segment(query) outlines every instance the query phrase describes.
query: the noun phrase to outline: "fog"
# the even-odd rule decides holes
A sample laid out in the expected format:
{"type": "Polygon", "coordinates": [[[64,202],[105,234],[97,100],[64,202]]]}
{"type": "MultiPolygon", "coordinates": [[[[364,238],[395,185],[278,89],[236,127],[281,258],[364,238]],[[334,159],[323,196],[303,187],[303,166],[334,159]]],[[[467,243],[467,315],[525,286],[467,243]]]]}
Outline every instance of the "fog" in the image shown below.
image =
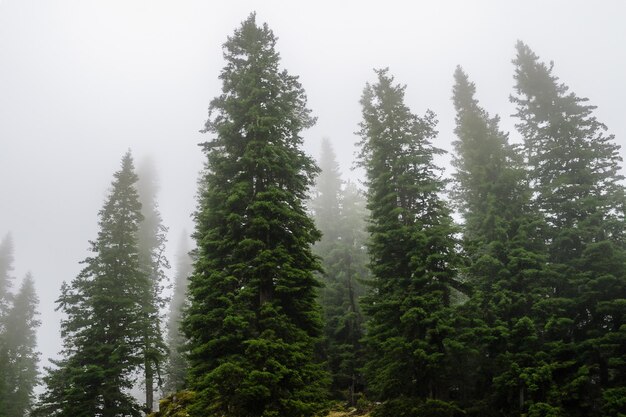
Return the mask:
{"type": "Polygon", "coordinates": [[[284,67],[300,78],[318,123],[304,134],[307,152],[317,155],[322,136],[331,139],[345,175],[357,179],[359,171],[350,171],[360,116],[359,99],[365,83],[374,79],[373,68],[389,67],[398,81],[407,84],[407,103],[417,114],[431,108],[439,118],[439,146],[450,151],[453,138],[454,111],[450,100],[454,67],[460,63],[477,86],[478,97],[489,112],[503,116],[502,128],[513,130],[512,107],[507,98],[512,92],[514,43],[521,38],[545,61],[554,61],[555,73],[578,94],[598,106],[597,115],[621,145],[626,145],[626,122],[624,115],[626,60],[626,27],[623,23],[626,7],[622,1],[589,2],[585,1],[443,1],[419,2],[385,1],[238,2],[122,0],[0,0],[0,236],[11,231],[15,248],[15,275],[18,281],[31,270],[40,299],[41,326],[38,343],[43,365],[60,350],[59,315],[53,310],[62,280],[71,281],[81,269],[79,262],[88,255],[88,241],[97,235],[97,215],[123,153],[130,148],[138,165],[149,155],[155,164],[160,183],[159,202],[164,224],[169,228],[168,256],[173,262],[182,229],[193,230],[191,216],[195,206],[196,179],[204,159],[197,144],[209,138],[199,132],[206,120],[209,101],[220,92],[219,71],[223,65],[221,45],[243,19],[256,9],[258,22],[267,22],[277,36],[284,67]]]}

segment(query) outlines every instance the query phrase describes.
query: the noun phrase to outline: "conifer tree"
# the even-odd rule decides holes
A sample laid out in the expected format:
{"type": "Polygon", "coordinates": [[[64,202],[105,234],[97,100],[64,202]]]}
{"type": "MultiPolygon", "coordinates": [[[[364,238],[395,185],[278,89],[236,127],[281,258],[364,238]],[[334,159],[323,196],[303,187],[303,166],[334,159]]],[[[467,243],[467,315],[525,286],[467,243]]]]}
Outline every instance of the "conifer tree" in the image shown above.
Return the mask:
{"type": "Polygon", "coordinates": [[[316,292],[319,283],[313,274],[321,268],[310,247],[320,236],[303,204],[318,169],[312,159],[303,153],[301,131],[314,123],[306,106],[306,96],[297,78],[280,69],[280,58],[275,49],[276,39],[267,25],[259,26],[253,13],[224,45],[225,66],[220,76],[223,82],[222,93],[211,102],[206,130],[215,136],[202,145],[208,160],[200,186],[199,207],[195,215],[196,225],[197,258],[189,286],[190,302],[184,325],[189,342],[190,387],[197,392],[197,401],[192,410],[195,416],[266,416],[298,417],[311,415],[323,404],[326,376],[313,354],[321,332],[321,321],[316,292]]]}
{"type": "Polygon", "coordinates": [[[595,107],[587,104],[587,99],[578,97],[552,73],[553,65],[545,65],[523,42],[518,42],[515,63],[515,95],[511,97],[517,108],[518,128],[523,137],[533,184],[536,205],[546,218],[549,227],[545,235],[549,250],[550,296],[536,307],[546,322],[548,343],[554,364],[554,375],[559,386],[550,399],[550,406],[569,416],[599,416],[613,407],[612,399],[624,393],[625,372],[623,347],[626,339],[626,325],[623,307],[626,298],[625,207],[623,177],[619,172],[619,148],[605,126],[593,115],[595,107]]]}
{"type": "MultiPolygon", "coordinates": [[[[0,376],[9,374],[9,361],[6,329],[8,314],[9,314],[13,298],[11,291],[13,278],[11,274],[13,267],[13,242],[10,234],[7,234],[0,242],[0,376]]],[[[0,405],[9,401],[9,393],[10,387],[7,383],[7,378],[0,377],[0,405]]],[[[7,411],[4,407],[0,407],[0,417],[5,417],[7,411]]]]}
{"type": "Polygon", "coordinates": [[[35,292],[34,283],[31,275],[27,274],[23,281],[19,290],[15,297],[6,321],[6,329],[1,349],[8,359],[7,370],[0,375],[8,389],[4,397],[0,399],[3,409],[2,413],[8,417],[22,417],[28,415],[34,400],[34,389],[38,381],[38,371],[37,367],[39,354],[36,350],[36,329],[40,323],[37,317],[38,298],[35,292]]]}
{"type": "Polygon", "coordinates": [[[364,294],[361,282],[367,278],[365,243],[365,201],[354,183],[348,183],[343,190],[339,169],[334,152],[329,140],[323,139],[320,160],[321,173],[316,181],[315,196],[311,203],[316,224],[322,233],[322,238],[314,247],[314,251],[322,260],[324,271],[323,277],[324,287],[321,292],[320,300],[325,320],[325,355],[332,377],[331,392],[334,397],[348,400],[349,405],[355,405],[357,392],[362,390],[363,382],[360,371],[363,355],[361,343],[364,319],[359,304],[359,298],[364,294]]]}
{"type": "MultiPolygon", "coordinates": [[[[396,85],[387,70],[379,70],[377,83],[366,85],[361,100],[363,120],[360,124],[360,164],[366,170],[368,190],[367,201],[370,212],[369,241],[370,267],[372,274],[371,288],[363,306],[369,318],[365,340],[368,348],[368,359],[365,368],[369,391],[379,400],[385,400],[381,415],[407,415],[418,405],[424,414],[431,407],[439,407],[439,402],[425,402],[426,399],[446,401],[449,397],[449,383],[445,373],[446,343],[451,331],[449,312],[452,288],[457,287],[456,276],[455,230],[448,207],[439,195],[444,186],[432,157],[443,152],[430,143],[436,137],[434,113],[428,111],[424,117],[414,116],[404,102],[404,86],[396,85]]],[[[454,407],[446,402],[445,407],[454,407]]]]}
{"type": "Polygon", "coordinates": [[[62,360],[52,362],[57,366],[45,375],[46,390],[42,396],[35,414],[43,416],[92,417],[140,416],[139,406],[129,393],[133,385],[132,377],[144,361],[143,332],[145,323],[143,305],[145,290],[150,284],[149,278],[141,266],[137,241],[139,225],[143,218],[135,185],[137,181],[132,158],[129,151],[122,159],[121,169],[115,173],[110,192],[99,215],[99,231],[97,239],[91,243],[91,255],[82,262],[86,266],[72,282],[63,284],[57,304],[66,317],[61,324],[63,343],[62,360]]]}
{"type": "Polygon", "coordinates": [[[187,291],[188,281],[193,269],[191,257],[189,253],[188,240],[188,234],[184,230],[180,242],[180,246],[177,254],[176,271],[173,293],[170,303],[167,325],[167,342],[169,354],[168,355],[167,376],[164,388],[165,394],[172,394],[184,388],[188,365],[185,357],[182,352],[184,346],[185,340],[181,325],[183,310],[187,304],[187,291]]]}
{"type": "Polygon", "coordinates": [[[144,290],[142,305],[144,325],[142,329],[143,345],[143,368],[145,395],[145,404],[146,414],[151,411],[155,402],[154,397],[155,389],[162,386],[161,376],[163,371],[167,350],[164,339],[161,312],[167,301],[162,294],[165,278],[164,269],[169,268],[169,263],[164,254],[167,228],[163,225],[156,198],[158,190],[156,171],[151,160],[147,158],[139,169],[139,176],[137,187],[143,220],[139,223],[138,238],[139,261],[143,271],[149,278],[148,286],[144,290]]]}
{"type": "Polygon", "coordinates": [[[469,263],[464,272],[473,290],[470,301],[459,307],[460,336],[475,354],[462,354],[465,361],[475,360],[458,367],[464,375],[463,389],[468,408],[476,410],[483,415],[516,415],[527,410],[528,401],[543,400],[542,385],[549,384],[550,380],[538,382],[534,376],[547,366],[532,308],[535,302],[545,297],[543,266],[546,260],[542,234],[537,232],[544,230],[542,218],[530,205],[530,193],[521,155],[509,144],[507,135],[499,130],[499,117],[492,117],[480,107],[475,97],[475,86],[459,66],[454,75],[453,103],[457,113],[455,134],[459,138],[454,142],[456,153],[452,163],[456,166],[454,196],[464,218],[463,247],[469,263]],[[467,378],[474,371],[473,378],[467,378]]]}

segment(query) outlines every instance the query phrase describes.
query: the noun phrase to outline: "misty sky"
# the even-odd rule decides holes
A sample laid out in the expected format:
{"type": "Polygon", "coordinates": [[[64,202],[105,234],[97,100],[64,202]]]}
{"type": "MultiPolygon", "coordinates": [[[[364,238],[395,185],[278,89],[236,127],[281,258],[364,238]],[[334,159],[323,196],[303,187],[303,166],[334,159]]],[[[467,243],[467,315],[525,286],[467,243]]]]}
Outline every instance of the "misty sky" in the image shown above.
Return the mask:
{"type": "Polygon", "coordinates": [[[11,231],[15,246],[15,274],[20,280],[27,271],[33,271],[40,300],[42,327],[38,336],[43,365],[60,350],[58,320],[53,306],[63,280],[72,280],[81,269],[79,262],[88,255],[88,240],[97,238],[97,216],[124,151],[131,148],[137,165],[149,154],[159,171],[161,212],[169,233],[169,257],[172,262],[183,229],[193,230],[190,215],[195,207],[196,179],[204,159],[197,144],[210,138],[199,133],[206,119],[209,101],[221,91],[218,75],[223,64],[221,45],[243,19],[256,9],[258,22],[267,22],[279,39],[277,47],[290,74],[299,75],[318,123],[305,133],[306,150],[317,157],[321,137],[331,138],[344,172],[354,178],[359,173],[349,173],[360,115],[358,102],[366,81],[374,81],[373,68],[389,67],[398,82],[408,84],[406,100],[415,113],[432,109],[440,120],[438,146],[451,150],[455,114],[450,100],[454,67],[460,63],[477,86],[477,97],[490,113],[502,115],[502,127],[513,130],[511,103],[514,43],[521,38],[545,61],[555,61],[555,73],[577,93],[598,106],[597,115],[622,146],[626,146],[626,24],[626,4],[622,1],[339,1],[296,1],[0,0],[0,237],[11,231]]]}

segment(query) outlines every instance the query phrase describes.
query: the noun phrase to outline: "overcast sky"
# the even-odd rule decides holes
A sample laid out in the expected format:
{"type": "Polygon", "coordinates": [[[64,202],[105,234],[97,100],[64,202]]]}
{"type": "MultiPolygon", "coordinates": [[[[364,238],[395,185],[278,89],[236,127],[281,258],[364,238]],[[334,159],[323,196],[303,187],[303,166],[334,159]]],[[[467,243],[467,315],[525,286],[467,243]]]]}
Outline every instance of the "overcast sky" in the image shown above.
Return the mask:
{"type": "Polygon", "coordinates": [[[138,165],[149,154],[158,169],[161,188],[159,199],[165,225],[169,227],[169,254],[176,253],[182,229],[193,230],[190,215],[194,209],[197,175],[204,159],[197,144],[209,138],[197,132],[204,126],[209,101],[221,91],[217,77],[223,64],[221,44],[253,10],[259,22],[267,22],[279,39],[277,46],[288,72],[300,76],[318,125],[304,133],[307,151],[317,157],[321,137],[331,138],[346,175],[354,157],[355,132],[360,118],[359,98],[366,82],[374,80],[373,68],[389,67],[398,81],[407,85],[407,103],[418,114],[430,108],[439,116],[439,146],[449,150],[453,139],[454,115],[451,101],[452,73],[460,63],[477,86],[477,96],[490,113],[502,115],[504,128],[513,129],[511,103],[514,45],[521,38],[545,61],[554,60],[554,71],[572,90],[598,106],[597,114],[623,147],[626,143],[626,47],[626,4],[622,1],[466,1],[305,1],[0,0],[0,237],[11,231],[15,246],[15,274],[20,280],[27,271],[33,271],[40,300],[42,326],[38,338],[44,364],[60,350],[58,318],[53,306],[63,280],[72,280],[82,267],[78,263],[88,255],[88,241],[97,237],[97,215],[124,152],[130,148],[138,165]]]}

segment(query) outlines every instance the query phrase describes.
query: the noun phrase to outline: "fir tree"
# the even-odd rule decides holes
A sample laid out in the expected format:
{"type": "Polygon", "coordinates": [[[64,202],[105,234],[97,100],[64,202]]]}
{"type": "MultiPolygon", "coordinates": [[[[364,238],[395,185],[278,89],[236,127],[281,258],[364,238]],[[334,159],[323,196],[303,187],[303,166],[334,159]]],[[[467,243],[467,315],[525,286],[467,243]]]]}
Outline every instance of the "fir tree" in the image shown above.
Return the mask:
{"type": "Polygon", "coordinates": [[[325,330],[326,358],[332,378],[331,392],[334,397],[346,399],[351,406],[356,404],[356,393],[362,390],[363,382],[360,370],[363,356],[361,341],[363,334],[362,326],[364,321],[358,300],[363,294],[363,287],[361,283],[367,276],[365,245],[365,201],[354,183],[349,183],[342,189],[342,183],[334,152],[329,141],[325,139],[322,143],[320,162],[321,173],[316,183],[315,197],[311,203],[316,224],[322,233],[322,239],[314,246],[314,251],[322,260],[324,271],[323,277],[324,287],[321,292],[320,300],[325,320],[325,330]]]}
{"type": "Polygon", "coordinates": [[[189,341],[190,386],[197,392],[197,401],[192,411],[196,416],[309,416],[323,404],[326,377],[320,365],[314,362],[314,349],[320,335],[321,322],[316,293],[319,284],[314,275],[321,267],[309,248],[320,236],[303,205],[317,168],[313,160],[302,152],[300,132],[315,122],[307,108],[305,94],[297,78],[279,69],[280,60],[275,48],[276,39],[267,25],[258,26],[253,13],[224,45],[225,66],[220,76],[223,83],[222,94],[212,101],[206,130],[216,136],[202,146],[207,156],[207,164],[200,186],[199,208],[195,215],[196,225],[197,258],[189,286],[190,304],[184,325],[189,341]]]}
{"type": "Polygon", "coordinates": [[[188,365],[185,357],[182,352],[185,343],[185,339],[181,327],[181,323],[183,310],[187,304],[187,289],[189,277],[192,272],[192,260],[189,252],[187,231],[183,231],[180,246],[177,254],[176,271],[176,275],[174,281],[174,289],[170,304],[167,325],[167,343],[169,352],[167,370],[167,377],[164,389],[165,394],[171,394],[184,389],[188,365]]]}
{"type": "Polygon", "coordinates": [[[7,369],[0,377],[5,381],[4,385],[8,388],[4,398],[0,400],[3,405],[3,415],[10,417],[22,417],[28,415],[34,400],[34,389],[38,381],[38,371],[37,367],[39,354],[36,350],[36,329],[40,323],[37,317],[38,298],[35,292],[34,283],[31,275],[27,273],[18,292],[14,298],[13,304],[6,321],[5,341],[1,349],[5,351],[0,353],[8,358],[7,369]]]}
{"type": "Polygon", "coordinates": [[[139,170],[139,179],[137,183],[137,187],[143,220],[139,223],[138,238],[139,261],[143,271],[149,278],[149,284],[145,289],[142,298],[142,303],[144,324],[142,329],[143,345],[143,367],[145,394],[145,405],[146,413],[151,412],[154,404],[154,393],[155,389],[162,386],[161,376],[164,366],[167,350],[163,336],[162,319],[160,311],[164,308],[167,301],[162,294],[165,278],[164,269],[169,268],[169,264],[164,254],[167,228],[163,225],[156,198],[158,187],[155,170],[151,160],[147,159],[139,170]]]}
{"type": "Polygon", "coordinates": [[[545,251],[540,231],[544,230],[542,218],[530,205],[530,193],[521,156],[508,142],[507,135],[499,130],[499,117],[492,117],[480,107],[475,97],[475,87],[459,66],[454,75],[453,103],[457,113],[455,133],[459,139],[454,142],[456,153],[452,163],[456,166],[454,196],[464,218],[463,247],[469,263],[464,272],[473,290],[470,301],[459,307],[458,322],[459,338],[471,350],[460,355],[467,362],[458,367],[463,383],[459,384],[467,407],[482,415],[518,415],[526,410],[528,401],[541,401],[545,395],[544,387],[549,381],[530,381],[529,378],[547,367],[532,309],[535,302],[545,297],[543,266],[545,262],[545,251]]]}
{"type": "Polygon", "coordinates": [[[553,375],[560,386],[550,399],[550,405],[570,416],[599,416],[612,407],[609,403],[624,385],[626,372],[623,347],[626,336],[626,324],[623,306],[626,294],[624,199],[623,177],[619,172],[620,157],[613,136],[606,133],[607,128],[592,114],[595,108],[573,93],[552,74],[553,65],[545,65],[523,42],[518,42],[515,63],[516,94],[511,99],[517,105],[518,128],[523,137],[530,171],[533,179],[534,202],[546,218],[549,226],[545,236],[549,248],[550,296],[536,306],[546,323],[547,335],[554,368],[553,375]]]}
{"type": "Polygon", "coordinates": [[[46,388],[37,411],[37,415],[48,416],[86,417],[99,416],[108,417],[141,415],[135,400],[128,393],[133,385],[132,375],[136,372],[144,361],[143,336],[145,322],[143,305],[145,290],[150,284],[149,278],[141,266],[137,241],[138,226],[142,220],[141,207],[135,187],[137,180],[130,151],[123,157],[121,169],[115,173],[111,190],[99,215],[99,231],[97,239],[90,244],[93,255],[84,260],[85,267],[71,283],[64,283],[57,303],[59,308],[66,316],[61,325],[64,348],[62,352],[63,359],[52,362],[57,366],[44,377],[46,388]]]}
{"type": "MultiPolygon", "coordinates": [[[[427,398],[445,400],[449,399],[449,383],[445,373],[446,343],[451,331],[449,312],[452,288],[456,286],[456,270],[457,264],[455,232],[449,209],[439,195],[444,187],[432,158],[442,152],[430,142],[436,137],[434,113],[429,112],[423,117],[415,116],[404,103],[404,86],[396,85],[386,70],[379,70],[377,83],[366,85],[361,101],[363,120],[360,124],[360,165],[366,169],[368,189],[367,201],[370,212],[369,241],[370,267],[372,274],[371,288],[363,306],[369,318],[365,340],[368,348],[368,360],[365,367],[369,390],[377,399],[386,401],[381,411],[382,415],[404,415],[427,398]]],[[[435,403],[423,403],[423,407],[435,407],[435,403]]]]}

